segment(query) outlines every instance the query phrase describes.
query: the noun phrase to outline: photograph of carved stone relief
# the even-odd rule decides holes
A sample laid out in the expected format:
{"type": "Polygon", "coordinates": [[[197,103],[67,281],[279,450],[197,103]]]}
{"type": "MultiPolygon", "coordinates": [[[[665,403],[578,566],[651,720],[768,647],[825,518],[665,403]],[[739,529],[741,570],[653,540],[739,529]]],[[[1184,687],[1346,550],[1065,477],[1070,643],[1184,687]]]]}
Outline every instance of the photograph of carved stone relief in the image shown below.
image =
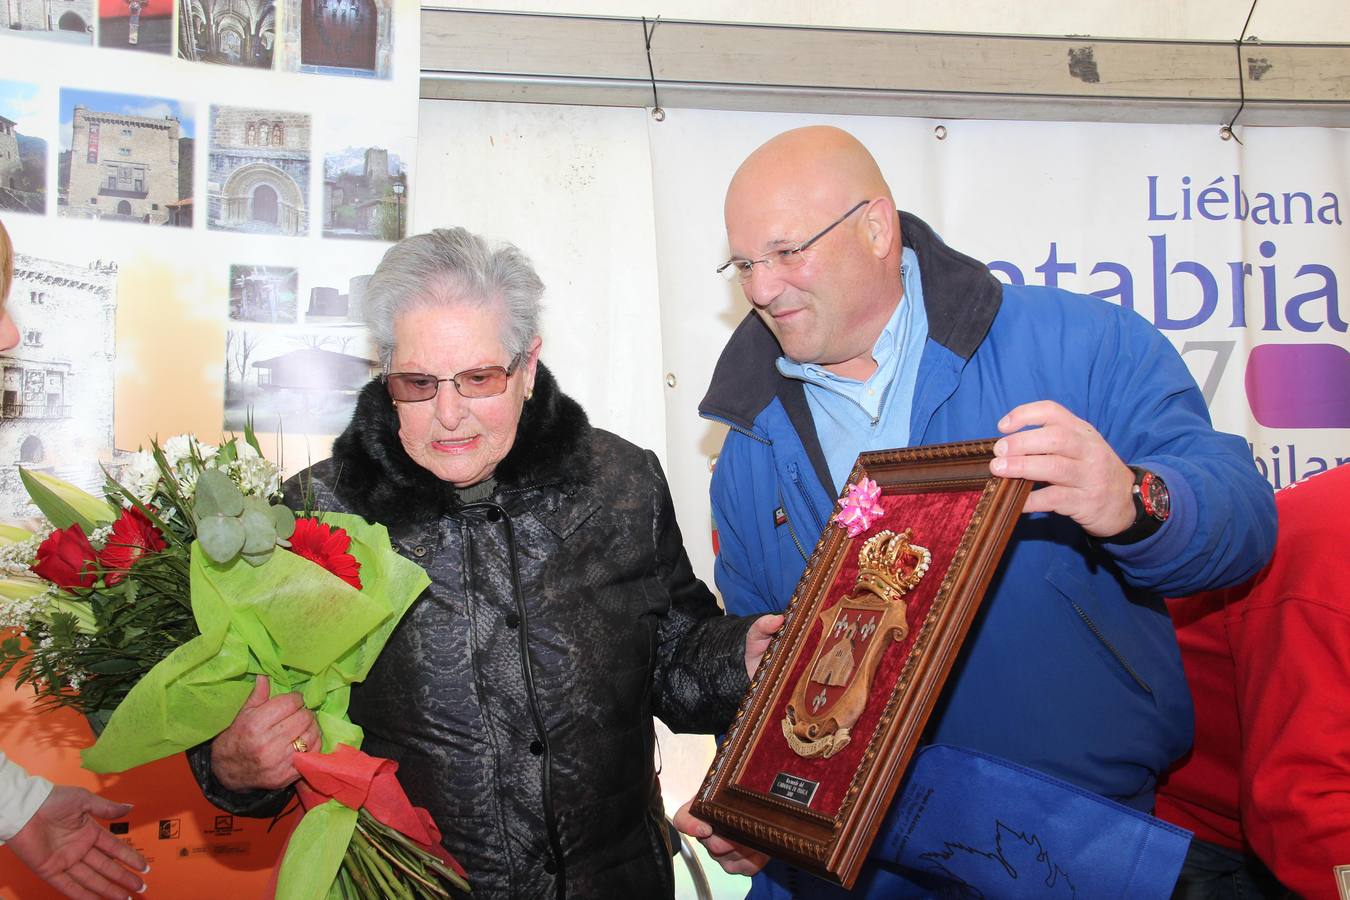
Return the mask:
{"type": "Polygon", "coordinates": [[[230,287],[229,318],[236,321],[295,324],[297,318],[298,271],[294,268],[247,265],[231,265],[230,270],[230,287]]]}
{"type": "Polygon", "coordinates": [[[46,206],[47,140],[38,136],[39,122],[44,119],[40,106],[38,86],[17,82],[0,81],[0,210],[44,214],[46,206]]]}
{"type": "Polygon", "coordinates": [[[192,220],[192,172],[195,129],[191,108],[171,99],[64,89],[60,93],[60,119],[62,151],[58,164],[58,211],[69,217],[188,227],[192,220]]]}
{"type": "Polygon", "coordinates": [[[276,30],[276,9],[274,0],[179,0],[178,55],[184,59],[247,67],[270,69],[273,65],[276,30]]]}
{"type": "Polygon", "coordinates": [[[0,357],[0,520],[14,521],[37,515],[19,479],[19,466],[51,473],[96,494],[101,492],[103,477],[99,464],[113,460],[115,319],[117,304],[117,264],[96,260],[68,261],[17,254],[8,308],[21,334],[20,344],[0,357]]]}
{"type": "Polygon", "coordinates": [[[208,171],[209,228],[262,234],[303,235],[308,234],[308,194],[310,158],[310,119],[309,114],[237,107],[215,106],[211,109],[210,155],[208,171]]]}
{"type": "Polygon", "coordinates": [[[223,427],[227,430],[242,430],[251,412],[254,427],[260,431],[281,431],[288,434],[340,434],[354,410],[357,393],[381,368],[364,332],[311,332],[302,330],[255,328],[232,328],[226,331],[225,357],[226,377],[223,427]]]}
{"type": "Polygon", "coordinates": [[[94,0],[4,0],[0,5],[0,28],[4,33],[67,43],[93,45],[94,0]]]}
{"type": "Polygon", "coordinates": [[[324,161],[324,237],[342,237],[394,241],[403,238],[407,218],[406,201],[407,184],[406,167],[397,154],[380,147],[348,147],[338,152],[326,154],[324,161]]]}
{"type": "Polygon", "coordinates": [[[173,33],[173,0],[99,0],[99,46],[104,47],[167,55],[171,53],[173,33]]]}

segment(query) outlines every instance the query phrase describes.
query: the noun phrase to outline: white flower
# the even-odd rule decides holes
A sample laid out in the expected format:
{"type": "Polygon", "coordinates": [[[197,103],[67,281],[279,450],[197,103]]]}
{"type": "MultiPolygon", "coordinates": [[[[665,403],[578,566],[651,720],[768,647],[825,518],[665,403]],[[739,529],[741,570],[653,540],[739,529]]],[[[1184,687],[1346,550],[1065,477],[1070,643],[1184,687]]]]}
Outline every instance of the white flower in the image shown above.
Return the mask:
{"type": "Polygon", "coordinates": [[[272,462],[255,454],[250,458],[240,458],[229,467],[227,473],[246,496],[257,496],[269,499],[280,492],[280,471],[272,462]]]}
{"type": "MultiPolygon", "coordinates": [[[[119,473],[119,482],[142,503],[148,503],[153,496],[160,479],[160,471],[151,452],[141,451],[133,455],[119,473]]],[[[129,505],[125,500],[123,505],[129,505]]]]}
{"type": "Polygon", "coordinates": [[[88,536],[91,545],[97,550],[105,547],[112,533],[112,524],[110,523],[95,528],[88,536]]]}
{"type": "Polygon", "coordinates": [[[170,438],[161,445],[161,449],[170,467],[177,469],[183,460],[190,459],[195,438],[190,434],[181,434],[170,438]]]}
{"type": "Polygon", "coordinates": [[[0,547],[0,575],[22,576],[27,575],[36,555],[37,548],[52,532],[52,527],[48,524],[25,540],[13,542],[0,547]]]}

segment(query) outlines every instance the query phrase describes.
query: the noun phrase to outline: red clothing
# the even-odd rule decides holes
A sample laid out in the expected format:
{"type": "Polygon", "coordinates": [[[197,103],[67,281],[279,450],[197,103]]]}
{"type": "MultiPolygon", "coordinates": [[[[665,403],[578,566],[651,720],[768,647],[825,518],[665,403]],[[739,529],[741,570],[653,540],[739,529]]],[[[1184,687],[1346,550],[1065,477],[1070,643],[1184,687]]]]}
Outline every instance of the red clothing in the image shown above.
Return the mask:
{"type": "Polygon", "coordinates": [[[1196,710],[1195,747],[1160,783],[1155,815],[1194,831],[1199,838],[1232,848],[1253,851],[1285,886],[1312,900],[1337,898],[1333,866],[1350,864],[1350,549],[1344,541],[1350,530],[1350,464],[1283,489],[1276,497],[1280,530],[1271,564],[1244,586],[1169,601],[1196,710]]]}

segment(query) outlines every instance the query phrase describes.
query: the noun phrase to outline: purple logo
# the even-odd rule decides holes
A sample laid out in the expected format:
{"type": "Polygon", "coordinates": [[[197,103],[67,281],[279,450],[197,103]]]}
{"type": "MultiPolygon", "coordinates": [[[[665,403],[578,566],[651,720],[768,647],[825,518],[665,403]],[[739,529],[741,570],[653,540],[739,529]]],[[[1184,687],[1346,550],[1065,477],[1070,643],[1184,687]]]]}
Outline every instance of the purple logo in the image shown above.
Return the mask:
{"type": "Polygon", "coordinates": [[[1261,426],[1269,428],[1350,428],[1350,351],[1336,344],[1266,344],[1255,347],[1251,352],[1246,366],[1245,385],[1248,402],[1254,417],[1261,426]]]}

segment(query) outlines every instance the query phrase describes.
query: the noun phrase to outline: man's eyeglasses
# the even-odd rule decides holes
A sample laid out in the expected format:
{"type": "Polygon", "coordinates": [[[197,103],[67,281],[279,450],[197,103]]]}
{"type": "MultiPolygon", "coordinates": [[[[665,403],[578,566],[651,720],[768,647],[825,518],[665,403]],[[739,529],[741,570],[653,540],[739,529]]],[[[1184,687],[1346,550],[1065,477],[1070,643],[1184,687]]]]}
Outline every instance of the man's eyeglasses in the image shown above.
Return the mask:
{"type": "Polygon", "coordinates": [[[815,235],[794,246],[783,248],[759,259],[750,259],[732,258],[717,268],[716,272],[729,281],[747,282],[752,278],[754,266],[762,264],[768,270],[780,267],[784,269],[793,269],[801,265],[804,260],[802,253],[861,208],[872,201],[864,200],[855,205],[840,217],[815,235]]]}
{"type": "Polygon", "coordinates": [[[509,378],[515,371],[524,354],[519,354],[511,362],[510,367],[490,366],[468,369],[449,377],[441,378],[431,374],[410,372],[386,373],[383,377],[391,398],[400,402],[419,402],[433,399],[437,396],[441,382],[451,382],[462,397],[469,399],[479,399],[499,395],[505,391],[509,378]]]}

